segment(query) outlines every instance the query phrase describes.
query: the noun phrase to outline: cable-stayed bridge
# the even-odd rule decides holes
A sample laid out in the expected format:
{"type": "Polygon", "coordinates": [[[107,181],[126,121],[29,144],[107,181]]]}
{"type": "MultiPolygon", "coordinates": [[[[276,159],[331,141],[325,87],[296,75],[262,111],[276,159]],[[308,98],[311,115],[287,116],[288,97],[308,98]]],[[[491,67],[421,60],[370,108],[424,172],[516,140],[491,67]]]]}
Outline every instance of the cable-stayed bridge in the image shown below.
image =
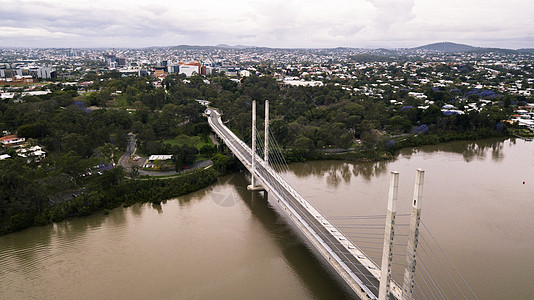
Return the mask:
{"type": "Polygon", "coordinates": [[[413,299],[416,263],[416,252],[418,241],[423,179],[424,171],[418,170],[415,184],[410,223],[410,231],[407,235],[406,263],[401,285],[391,279],[391,265],[393,253],[397,193],[398,187],[398,173],[392,171],[387,212],[385,219],[385,230],[382,251],[382,263],[380,267],[333,224],[318,211],[282,177],[274,170],[269,162],[268,145],[268,102],[266,102],[265,145],[263,158],[256,154],[256,105],[253,101],[252,148],[242,141],[228,128],[222,122],[220,113],[216,109],[208,108],[206,112],[209,124],[217,135],[250,172],[252,181],[249,190],[266,190],[270,195],[274,195],[277,203],[308,240],[323,257],[337,274],[343,279],[360,299],[413,299]],[[256,185],[256,180],[260,181],[261,185],[256,185]]]}

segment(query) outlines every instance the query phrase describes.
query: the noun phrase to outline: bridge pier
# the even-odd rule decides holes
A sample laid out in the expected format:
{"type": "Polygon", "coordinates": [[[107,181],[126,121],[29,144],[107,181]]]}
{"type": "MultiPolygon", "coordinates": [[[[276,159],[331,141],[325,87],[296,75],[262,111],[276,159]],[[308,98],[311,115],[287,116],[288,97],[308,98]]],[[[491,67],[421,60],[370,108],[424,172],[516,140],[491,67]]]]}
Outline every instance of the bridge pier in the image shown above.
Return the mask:
{"type": "Polygon", "coordinates": [[[248,185],[247,188],[247,190],[252,191],[265,191],[265,189],[262,185],[258,185],[252,186],[253,185],[248,185]]]}

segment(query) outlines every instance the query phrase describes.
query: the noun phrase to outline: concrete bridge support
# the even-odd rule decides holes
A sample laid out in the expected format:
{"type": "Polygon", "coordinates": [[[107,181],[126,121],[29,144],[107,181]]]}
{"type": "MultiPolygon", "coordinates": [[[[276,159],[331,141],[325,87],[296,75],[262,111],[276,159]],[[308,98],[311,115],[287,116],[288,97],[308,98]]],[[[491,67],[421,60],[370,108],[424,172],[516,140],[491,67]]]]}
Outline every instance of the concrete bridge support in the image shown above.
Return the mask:
{"type": "Polygon", "coordinates": [[[391,172],[389,192],[388,201],[388,205],[386,215],[386,219],[382,258],[379,291],[378,300],[385,300],[390,298],[391,266],[393,255],[394,230],[395,226],[396,205],[398,194],[399,173],[395,171],[391,172]]]}
{"type": "Polygon", "coordinates": [[[262,186],[260,185],[256,185],[255,171],[256,169],[256,100],[253,100],[252,105],[252,153],[251,166],[252,170],[251,175],[251,184],[246,188],[252,191],[259,191],[264,190],[262,186]]]}
{"type": "Polygon", "coordinates": [[[269,164],[269,100],[266,100],[265,103],[265,128],[264,132],[265,132],[264,156],[264,160],[267,165],[269,164]]]}
{"type": "Polygon", "coordinates": [[[416,267],[416,252],[418,243],[419,227],[421,215],[421,210],[424,176],[424,171],[421,169],[417,169],[416,178],[414,187],[414,191],[410,221],[410,230],[408,240],[406,255],[406,268],[404,276],[402,299],[413,299],[414,280],[416,267]]]}

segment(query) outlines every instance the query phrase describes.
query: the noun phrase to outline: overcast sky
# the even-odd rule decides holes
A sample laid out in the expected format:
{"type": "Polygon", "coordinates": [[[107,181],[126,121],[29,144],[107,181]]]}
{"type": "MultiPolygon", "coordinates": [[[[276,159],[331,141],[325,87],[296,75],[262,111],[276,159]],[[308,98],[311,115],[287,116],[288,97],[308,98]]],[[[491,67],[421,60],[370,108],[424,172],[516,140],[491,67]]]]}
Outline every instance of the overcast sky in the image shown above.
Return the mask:
{"type": "Polygon", "coordinates": [[[293,48],[310,47],[343,47],[384,48],[413,47],[435,42],[448,41],[479,46],[511,48],[534,48],[534,0],[320,0],[171,0],[149,1],[127,0],[45,0],[35,1],[13,0],[0,0],[0,47],[134,47],[188,45],[214,45],[221,44],[293,48]]]}

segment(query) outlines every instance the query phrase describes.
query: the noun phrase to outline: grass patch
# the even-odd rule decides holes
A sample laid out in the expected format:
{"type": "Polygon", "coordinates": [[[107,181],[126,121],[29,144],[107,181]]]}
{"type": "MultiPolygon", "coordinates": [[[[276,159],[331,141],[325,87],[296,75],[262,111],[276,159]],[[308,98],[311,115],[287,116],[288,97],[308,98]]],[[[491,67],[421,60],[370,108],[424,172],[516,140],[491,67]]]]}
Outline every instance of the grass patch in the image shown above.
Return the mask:
{"type": "Polygon", "coordinates": [[[214,146],[213,142],[209,138],[200,136],[194,136],[192,137],[184,135],[180,135],[174,139],[165,140],[164,143],[167,144],[174,146],[188,145],[189,146],[196,147],[198,151],[199,150],[205,145],[214,146]]]}
{"type": "Polygon", "coordinates": [[[130,106],[127,101],[127,99],[126,95],[122,94],[120,94],[116,96],[117,104],[118,107],[125,108],[129,108],[130,106]]]}

